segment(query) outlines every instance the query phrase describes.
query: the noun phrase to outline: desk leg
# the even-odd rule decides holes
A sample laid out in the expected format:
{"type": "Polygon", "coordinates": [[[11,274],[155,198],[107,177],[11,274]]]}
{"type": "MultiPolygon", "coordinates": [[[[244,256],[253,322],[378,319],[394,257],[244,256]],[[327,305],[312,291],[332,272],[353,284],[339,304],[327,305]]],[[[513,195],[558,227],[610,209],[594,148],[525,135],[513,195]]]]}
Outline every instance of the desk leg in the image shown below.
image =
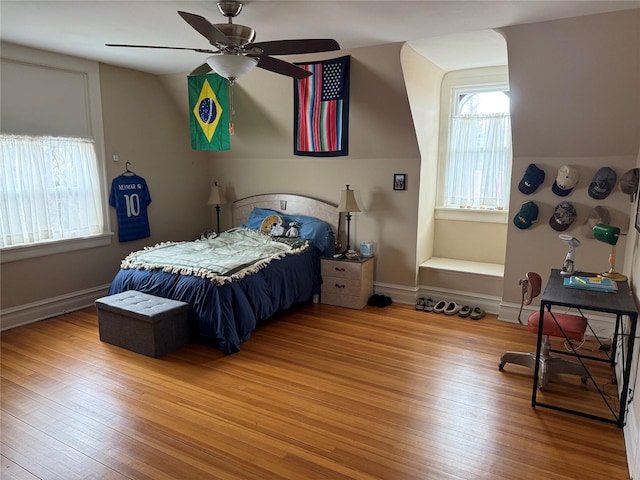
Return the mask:
{"type": "Polygon", "coordinates": [[[611,351],[611,366],[615,369],[616,361],[616,355],[619,332],[621,325],[621,315],[616,315],[616,320],[613,339],[612,338],[611,351]]]}
{"type": "MultiPolygon", "coordinates": [[[[536,400],[538,387],[540,368],[540,359],[542,343],[543,331],[543,327],[545,307],[545,303],[541,302],[540,306],[539,317],[538,333],[537,337],[536,356],[535,366],[534,371],[534,377],[532,394],[531,405],[533,407],[535,407],[537,403],[536,400]]],[[[548,308],[550,309],[550,305],[548,308]]]]}
{"type": "MultiPolygon", "coordinates": [[[[632,359],[634,352],[635,337],[638,318],[637,314],[630,317],[630,328],[629,337],[627,341],[627,358],[623,359],[624,363],[623,372],[623,386],[620,395],[620,410],[618,420],[618,427],[623,428],[625,424],[626,405],[628,394],[631,370],[632,368],[632,359]]],[[[621,316],[618,314],[617,323],[621,320],[621,316]]],[[[622,335],[624,342],[624,332],[623,330],[622,335]]]]}

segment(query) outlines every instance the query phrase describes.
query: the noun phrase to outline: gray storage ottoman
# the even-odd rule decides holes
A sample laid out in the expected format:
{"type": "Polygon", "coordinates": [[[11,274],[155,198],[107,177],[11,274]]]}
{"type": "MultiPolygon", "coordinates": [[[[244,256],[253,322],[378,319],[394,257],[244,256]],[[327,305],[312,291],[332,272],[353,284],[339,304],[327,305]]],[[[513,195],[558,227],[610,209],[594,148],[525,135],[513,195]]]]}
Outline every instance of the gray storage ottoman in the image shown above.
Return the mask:
{"type": "Polygon", "coordinates": [[[159,297],[136,291],[126,291],[121,293],[97,299],[95,303],[98,313],[100,340],[151,357],[159,357],[185,346],[189,341],[188,311],[189,307],[187,303],[159,297]]]}

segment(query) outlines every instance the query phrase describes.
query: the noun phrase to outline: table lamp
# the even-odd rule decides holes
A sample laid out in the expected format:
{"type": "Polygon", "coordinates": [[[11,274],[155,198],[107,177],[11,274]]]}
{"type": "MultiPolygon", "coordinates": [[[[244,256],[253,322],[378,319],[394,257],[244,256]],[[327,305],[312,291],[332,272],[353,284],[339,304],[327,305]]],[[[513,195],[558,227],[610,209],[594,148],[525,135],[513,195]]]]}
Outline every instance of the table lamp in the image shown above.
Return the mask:
{"type": "Polygon", "coordinates": [[[225,203],[224,195],[222,187],[217,184],[217,181],[214,181],[214,185],[211,188],[210,194],[208,202],[209,205],[216,205],[217,227],[216,233],[220,233],[220,224],[219,219],[220,205],[225,203]]]}
{"type": "Polygon", "coordinates": [[[613,246],[608,261],[611,268],[606,272],[601,274],[602,277],[609,278],[615,281],[626,281],[627,277],[619,273],[615,270],[615,263],[616,247],[620,234],[620,228],[603,224],[596,224],[592,230],[595,239],[613,246]]]}
{"type": "Polygon", "coordinates": [[[350,249],[350,232],[351,212],[359,212],[361,211],[357,202],[354,195],[354,191],[349,189],[349,185],[346,185],[346,189],[341,192],[341,198],[340,202],[338,206],[338,212],[346,212],[347,234],[347,242],[346,251],[348,252],[350,249]]]}

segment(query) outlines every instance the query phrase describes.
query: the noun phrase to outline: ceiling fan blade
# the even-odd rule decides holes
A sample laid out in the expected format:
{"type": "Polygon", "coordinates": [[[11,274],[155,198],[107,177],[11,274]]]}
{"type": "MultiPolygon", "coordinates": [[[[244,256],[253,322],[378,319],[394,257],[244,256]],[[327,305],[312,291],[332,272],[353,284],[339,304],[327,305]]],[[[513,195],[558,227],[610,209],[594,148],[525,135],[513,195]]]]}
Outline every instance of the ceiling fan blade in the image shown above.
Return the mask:
{"type": "Polygon", "coordinates": [[[340,47],[337,41],[332,39],[297,39],[293,40],[285,40],[261,42],[251,44],[246,46],[244,50],[249,50],[254,47],[260,48],[265,55],[282,55],[299,54],[323,52],[327,51],[340,50],[340,47]]]}
{"type": "Polygon", "coordinates": [[[113,47],[123,47],[142,48],[161,49],[184,50],[193,51],[201,53],[211,53],[213,54],[221,52],[218,50],[202,49],[196,48],[180,47],[162,46],[142,45],[120,44],[105,44],[106,46],[113,47]]]}
{"type": "Polygon", "coordinates": [[[203,75],[208,73],[212,71],[212,68],[206,63],[204,63],[199,66],[190,73],[190,75],[203,75]]]}
{"type": "Polygon", "coordinates": [[[202,35],[209,40],[210,44],[214,45],[217,43],[221,43],[226,45],[231,44],[231,40],[205,18],[204,17],[186,12],[178,11],[178,14],[191,26],[202,35]]]}
{"type": "Polygon", "coordinates": [[[298,79],[302,79],[311,75],[311,72],[305,69],[279,59],[264,55],[261,55],[254,58],[258,58],[258,63],[257,67],[277,73],[298,79]]]}

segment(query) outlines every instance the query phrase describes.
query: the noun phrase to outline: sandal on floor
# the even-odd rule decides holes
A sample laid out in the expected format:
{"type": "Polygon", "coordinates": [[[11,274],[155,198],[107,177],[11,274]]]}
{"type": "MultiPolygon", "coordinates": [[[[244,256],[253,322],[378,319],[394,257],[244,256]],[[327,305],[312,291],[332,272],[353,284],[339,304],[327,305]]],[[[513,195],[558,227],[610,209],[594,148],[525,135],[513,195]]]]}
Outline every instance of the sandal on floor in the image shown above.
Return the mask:
{"type": "Polygon", "coordinates": [[[447,315],[452,315],[457,314],[460,310],[461,307],[455,302],[449,302],[445,309],[443,313],[447,315]]]}
{"type": "Polygon", "coordinates": [[[416,302],[415,307],[416,310],[424,310],[425,308],[426,299],[422,297],[419,297],[416,302]]]}
{"type": "Polygon", "coordinates": [[[434,310],[435,301],[431,298],[429,297],[425,299],[424,310],[426,312],[433,312],[434,310]]]}
{"type": "Polygon", "coordinates": [[[434,305],[433,312],[437,313],[441,313],[445,310],[449,303],[450,302],[448,302],[444,300],[440,300],[434,305]]]}
{"type": "Polygon", "coordinates": [[[472,313],[470,314],[470,318],[475,320],[479,320],[485,316],[485,312],[482,308],[478,307],[474,307],[472,313]]]}
{"type": "Polygon", "coordinates": [[[466,305],[461,308],[459,313],[458,316],[462,318],[466,318],[470,316],[472,310],[470,306],[468,305],[466,305]]]}

